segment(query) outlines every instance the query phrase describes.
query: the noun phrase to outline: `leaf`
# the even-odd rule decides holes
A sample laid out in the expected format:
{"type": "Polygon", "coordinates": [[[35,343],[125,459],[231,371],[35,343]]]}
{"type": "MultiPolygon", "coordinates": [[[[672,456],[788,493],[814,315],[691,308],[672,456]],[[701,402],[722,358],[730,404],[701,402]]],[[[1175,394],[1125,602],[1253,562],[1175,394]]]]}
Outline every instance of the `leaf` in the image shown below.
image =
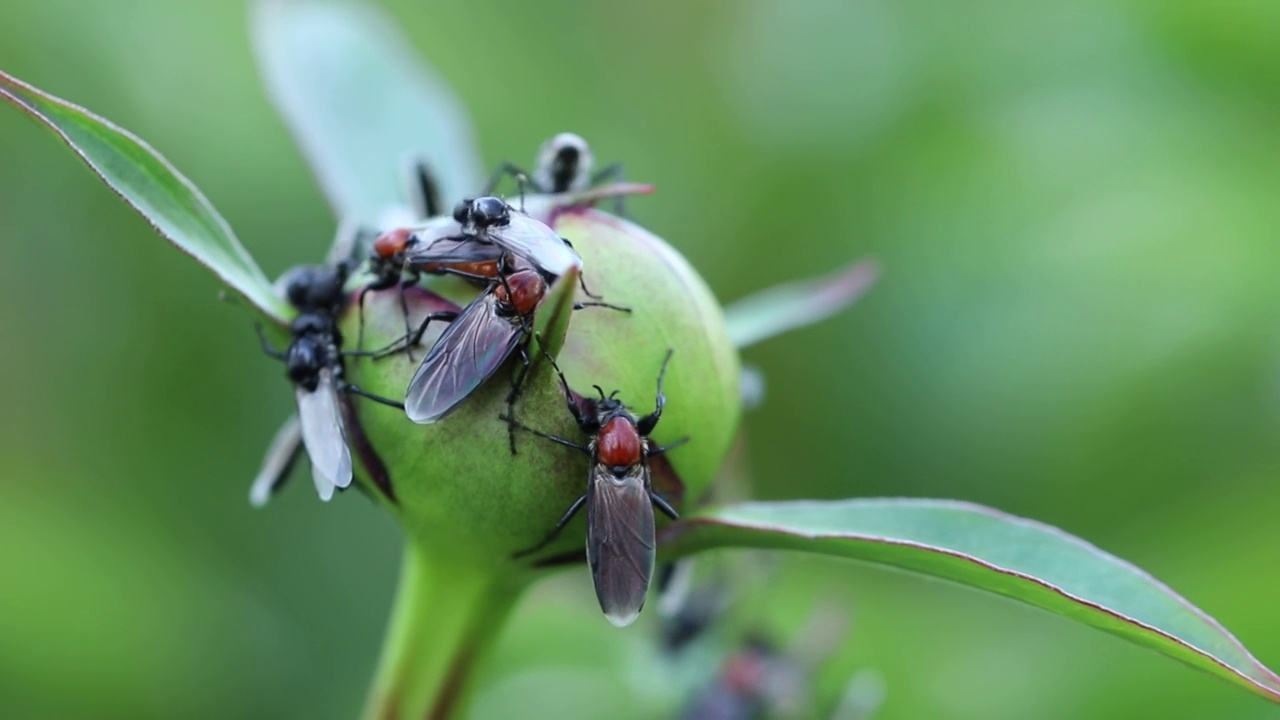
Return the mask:
{"type": "Polygon", "coordinates": [[[0,96],[56,134],[109,186],[127,203],[147,220],[157,232],[205,266],[270,319],[284,325],[294,313],[285,301],[274,293],[270,283],[252,258],[239,243],[230,227],[199,189],[150,146],[133,134],[84,109],[48,94],[0,71],[0,96]]]}
{"type": "Polygon", "coordinates": [[[384,215],[407,204],[402,185],[403,170],[411,158],[424,158],[438,184],[445,208],[482,187],[483,179],[479,152],[465,108],[442,78],[418,60],[398,28],[374,7],[351,3],[290,2],[285,0],[268,0],[259,4],[252,20],[258,64],[270,94],[310,164],[338,218],[355,219],[367,226],[381,227],[384,215]]]}
{"type": "Polygon", "coordinates": [[[871,260],[862,260],[835,273],[824,277],[775,286],[729,304],[724,310],[731,337],[739,350],[783,333],[818,322],[835,314],[864,294],[875,281],[880,273],[878,264],[871,260]]]}
{"type": "Polygon", "coordinates": [[[710,510],[668,527],[661,537],[667,557],[730,546],[798,550],[847,557],[910,570],[1007,596],[1119,636],[1246,688],[1274,702],[1280,702],[1280,677],[1257,661],[1228,631],[1199,609],[1142,570],[1056,528],[969,503],[919,499],[862,499],[827,502],[750,503],[710,510]]]}

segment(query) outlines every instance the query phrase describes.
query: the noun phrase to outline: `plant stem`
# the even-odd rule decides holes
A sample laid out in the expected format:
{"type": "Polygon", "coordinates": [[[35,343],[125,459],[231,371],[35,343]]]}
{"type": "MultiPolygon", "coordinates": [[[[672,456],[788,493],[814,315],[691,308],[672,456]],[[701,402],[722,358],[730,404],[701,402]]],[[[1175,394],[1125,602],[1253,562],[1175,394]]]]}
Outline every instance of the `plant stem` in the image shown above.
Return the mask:
{"type": "Polygon", "coordinates": [[[424,548],[411,540],[406,546],[401,577],[383,652],[363,717],[367,720],[446,720],[462,716],[472,671],[493,643],[520,594],[524,583],[504,577],[504,569],[424,548]]]}

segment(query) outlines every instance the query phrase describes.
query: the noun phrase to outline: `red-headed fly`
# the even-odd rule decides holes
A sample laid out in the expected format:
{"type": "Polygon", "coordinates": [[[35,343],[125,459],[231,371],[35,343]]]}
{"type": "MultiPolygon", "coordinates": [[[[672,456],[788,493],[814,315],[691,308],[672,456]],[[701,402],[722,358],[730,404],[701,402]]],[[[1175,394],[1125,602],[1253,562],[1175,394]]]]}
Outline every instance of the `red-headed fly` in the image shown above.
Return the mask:
{"type": "MultiPolygon", "coordinates": [[[[414,422],[425,424],[440,420],[489,379],[517,349],[521,352],[522,369],[513,380],[513,389],[507,403],[513,403],[528,364],[524,348],[532,332],[534,313],[546,294],[548,285],[541,273],[509,256],[500,260],[496,279],[491,281],[488,288],[453,319],[449,326],[438,338],[410,381],[404,405],[407,416],[414,422]]],[[[405,344],[416,344],[433,318],[429,317],[405,344]]]]}
{"type": "Polygon", "coordinates": [[[672,520],[679,519],[675,510],[651,489],[649,459],[684,443],[686,438],[665,447],[654,444],[648,437],[657,425],[664,407],[663,379],[673,351],[668,350],[659,372],[654,413],[637,418],[613,393],[608,396],[596,385],[600,398],[584,399],[580,407],[559,367],[552,363],[559,377],[569,410],[589,442],[585,444],[547,434],[520,424],[507,416],[501,418],[534,434],[582,452],[591,459],[586,492],[571,505],[541,544],[517,554],[517,558],[536,552],[550,543],[585,505],[587,514],[586,552],[598,600],[607,619],[616,626],[626,626],[635,620],[644,605],[654,568],[656,553],[655,507],[672,520]]]}

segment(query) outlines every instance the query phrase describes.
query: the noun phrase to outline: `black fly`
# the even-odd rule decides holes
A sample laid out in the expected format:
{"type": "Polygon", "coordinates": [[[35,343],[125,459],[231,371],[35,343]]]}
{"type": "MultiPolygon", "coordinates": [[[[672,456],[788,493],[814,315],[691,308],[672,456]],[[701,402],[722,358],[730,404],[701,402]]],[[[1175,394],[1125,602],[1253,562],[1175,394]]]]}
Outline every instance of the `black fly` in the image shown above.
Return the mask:
{"type": "Polygon", "coordinates": [[[258,327],[264,351],[285,363],[288,376],[294,385],[298,411],[296,429],[291,421],[273,441],[266,463],[251,491],[251,499],[264,501],[283,480],[297,453],[296,439],[300,437],[311,461],[313,480],[322,500],[330,500],[336,489],[349,487],[352,477],[352,463],[347,441],[340,392],[350,392],[396,408],[403,408],[400,403],[367,393],[344,381],[342,338],[336,322],[348,299],[343,287],[350,271],[349,262],[338,262],[326,265],[297,267],[289,271],[281,280],[286,297],[300,314],[290,323],[291,342],[284,352],[273,349],[258,327]]]}

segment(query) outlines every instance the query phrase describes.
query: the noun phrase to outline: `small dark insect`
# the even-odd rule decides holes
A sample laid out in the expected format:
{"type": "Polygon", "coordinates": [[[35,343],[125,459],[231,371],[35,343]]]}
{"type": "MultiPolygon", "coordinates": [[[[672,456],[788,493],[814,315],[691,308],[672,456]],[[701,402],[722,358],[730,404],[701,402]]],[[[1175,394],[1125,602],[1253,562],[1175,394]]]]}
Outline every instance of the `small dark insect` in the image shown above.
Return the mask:
{"type": "Polygon", "coordinates": [[[272,348],[258,326],[264,352],[286,363],[287,375],[294,384],[298,411],[296,431],[289,423],[274,439],[265,464],[251,491],[251,498],[264,500],[283,481],[297,454],[297,440],[299,436],[311,461],[313,480],[322,500],[329,500],[337,488],[349,487],[352,477],[352,462],[347,442],[340,391],[356,394],[393,407],[402,408],[400,403],[368,393],[344,381],[343,357],[352,353],[341,351],[342,339],[336,322],[348,299],[343,287],[350,270],[348,261],[324,265],[298,267],[289,271],[281,280],[287,299],[300,313],[289,326],[293,340],[284,352],[272,348]]]}
{"type": "Polygon", "coordinates": [[[620,163],[614,163],[594,173],[594,157],[587,142],[580,136],[569,132],[563,132],[551,138],[540,147],[533,173],[529,174],[510,162],[503,163],[496,169],[486,187],[485,194],[491,194],[504,177],[514,177],[522,189],[525,183],[535,192],[557,194],[582,191],[609,181],[622,181],[624,169],[620,163]]]}
{"type": "Polygon", "coordinates": [[[694,695],[679,716],[680,720],[754,720],[775,716],[774,711],[797,704],[805,686],[804,674],[797,665],[766,640],[756,637],[749,640],[726,659],[714,681],[694,695]]]}
{"type": "Polygon", "coordinates": [[[558,374],[570,413],[589,440],[584,444],[545,433],[518,423],[508,416],[501,417],[509,423],[557,443],[581,451],[591,459],[586,492],[572,504],[543,541],[516,556],[520,557],[536,552],[552,542],[585,504],[587,512],[586,552],[598,600],[607,619],[616,626],[625,626],[634,621],[643,607],[654,568],[656,551],[654,506],[674,521],[679,518],[675,510],[651,489],[649,460],[687,442],[687,437],[664,447],[654,444],[648,437],[657,425],[664,407],[663,380],[672,352],[668,350],[659,373],[654,413],[638,418],[616,399],[616,391],[608,396],[596,385],[599,398],[584,400],[585,409],[578,404],[558,366],[547,356],[558,374]]]}

